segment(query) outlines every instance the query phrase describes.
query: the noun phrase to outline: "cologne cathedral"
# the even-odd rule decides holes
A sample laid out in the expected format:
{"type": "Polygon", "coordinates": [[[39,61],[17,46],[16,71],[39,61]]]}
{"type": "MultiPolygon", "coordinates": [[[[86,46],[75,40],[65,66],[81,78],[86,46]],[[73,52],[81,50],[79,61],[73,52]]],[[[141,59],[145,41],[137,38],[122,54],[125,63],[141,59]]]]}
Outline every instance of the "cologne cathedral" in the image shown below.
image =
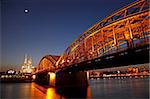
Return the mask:
{"type": "Polygon", "coordinates": [[[31,57],[27,57],[27,53],[25,56],[24,62],[21,69],[21,73],[32,73],[32,72],[34,68],[32,64],[32,58],[31,57]]]}

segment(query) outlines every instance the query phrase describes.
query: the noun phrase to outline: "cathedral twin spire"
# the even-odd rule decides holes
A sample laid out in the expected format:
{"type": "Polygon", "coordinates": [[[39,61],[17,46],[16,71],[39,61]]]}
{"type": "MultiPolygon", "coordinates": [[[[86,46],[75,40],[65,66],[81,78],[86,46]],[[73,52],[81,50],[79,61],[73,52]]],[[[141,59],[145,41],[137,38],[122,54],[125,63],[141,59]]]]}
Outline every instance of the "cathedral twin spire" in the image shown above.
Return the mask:
{"type": "Polygon", "coordinates": [[[27,54],[25,54],[25,57],[24,62],[21,69],[22,73],[31,73],[32,71],[33,66],[32,65],[32,58],[27,56],[27,54]]]}
{"type": "Polygon", "coordinates": [[[32,66],[32,58],[30,56],[28,59],[27,54],[25,54],[25,57],[23,66],[32,66]]]}

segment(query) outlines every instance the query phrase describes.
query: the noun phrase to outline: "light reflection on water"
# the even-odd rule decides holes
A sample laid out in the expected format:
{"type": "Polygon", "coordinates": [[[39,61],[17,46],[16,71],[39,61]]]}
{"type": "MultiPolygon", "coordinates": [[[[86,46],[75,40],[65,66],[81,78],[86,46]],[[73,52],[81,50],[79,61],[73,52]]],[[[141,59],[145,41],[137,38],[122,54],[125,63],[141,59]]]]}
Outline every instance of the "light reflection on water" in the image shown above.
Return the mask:
{"type": "Polygon", "coordinates": [[[96,99],[94,98],[103,99],[138,99],[136,98],[145,99],[149,99],[149,79],[132,79],[114,80],[115,79],[107,80],[109,79],[105,80],[101,79],[102,80],[94,80],[90,81],[90,86],[86,87],[70,87],[54,88],[56,87],[45,88],[34,83],[1,83],[1,88],[0,93],[1,91],[0,99],[23,99],[65,99],[75,98],[73,99],[81,98],[96,99]]]}
{"type": "Polygon", "coordinates": [[[48,88],[43,87],[35,83],[32,83],[31,86],[32,86],[31,91],[32,95],[31,99],[61,99],[59,94],[57,94],[55,88],[52,87],[48,88]]]}
{"type": "Polygon", "coordinates": [[[90,87],[61,87],[57,88],[55,87],[45,88],[35,83],[32,83],[31,87],[32,86],[31,90],[33,91],[31,91],[32,95],[32,99],[34,99],[36,96],[36,99],[41,99],[42,96],[42,99],[58,99],[73,98],[86,98],[90,99],[90,87]]]}
{"type": "Polygon", "coordinates": [[[46,94],[46,99],[63,99],[65,97],[61,97],[63,96],[57,94],[54,88],[48,88],[46,94]]]}
{"type": "Polygon", "coordinates": [[[46,99],[54,99],[56,97],[55,94],[55,90],[51,88],[48,88],[46,95],[46,99]]]}

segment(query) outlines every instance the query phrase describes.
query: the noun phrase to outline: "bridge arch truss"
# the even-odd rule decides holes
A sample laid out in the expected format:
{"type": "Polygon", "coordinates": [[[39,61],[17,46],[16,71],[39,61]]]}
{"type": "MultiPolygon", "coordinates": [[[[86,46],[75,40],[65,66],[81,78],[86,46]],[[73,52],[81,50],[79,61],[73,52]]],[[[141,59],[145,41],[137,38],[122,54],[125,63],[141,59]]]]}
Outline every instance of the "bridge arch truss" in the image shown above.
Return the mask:
{"type": "Polygon", "coordinates": [[[109,54],[116,53],[127,49],[134,48],[142,46],[148,46],[149,44],[150,29],[149,24],[150,20],[149,11],[149,4],[148,0],[139,0],[119,10],[113,14],[107,17],[95,24],[83,33],[67,48],[59,59],[56,63],[56,67],[58,68],[66,66],[71,66],[69,65],[79,63],[81,62],[103,56],[109,54]]]}
{"type": "Polygon", "coordinates": [[[60,56],[51,55],[47,55],[43,57],[42,58],[39,63],[36,69],[36,72],[41,72],[48,71],[55,70],[56,66],[57,65],[55,65],[60,56]]]}

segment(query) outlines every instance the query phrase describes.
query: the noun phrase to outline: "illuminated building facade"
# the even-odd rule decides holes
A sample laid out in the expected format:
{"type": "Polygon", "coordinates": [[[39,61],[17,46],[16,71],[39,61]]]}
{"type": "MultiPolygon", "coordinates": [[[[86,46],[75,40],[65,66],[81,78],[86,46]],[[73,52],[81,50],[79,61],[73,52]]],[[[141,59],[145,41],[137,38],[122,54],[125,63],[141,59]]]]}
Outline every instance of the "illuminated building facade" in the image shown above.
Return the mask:
{"type": "Polygon", "coordinates": [[[32,65],[32,58],[31,57],[27,57],[27,53],[25,56],[24,62],[21,69],[21,73],[32,73],[32,72],[34,68],[32,65]]]}

